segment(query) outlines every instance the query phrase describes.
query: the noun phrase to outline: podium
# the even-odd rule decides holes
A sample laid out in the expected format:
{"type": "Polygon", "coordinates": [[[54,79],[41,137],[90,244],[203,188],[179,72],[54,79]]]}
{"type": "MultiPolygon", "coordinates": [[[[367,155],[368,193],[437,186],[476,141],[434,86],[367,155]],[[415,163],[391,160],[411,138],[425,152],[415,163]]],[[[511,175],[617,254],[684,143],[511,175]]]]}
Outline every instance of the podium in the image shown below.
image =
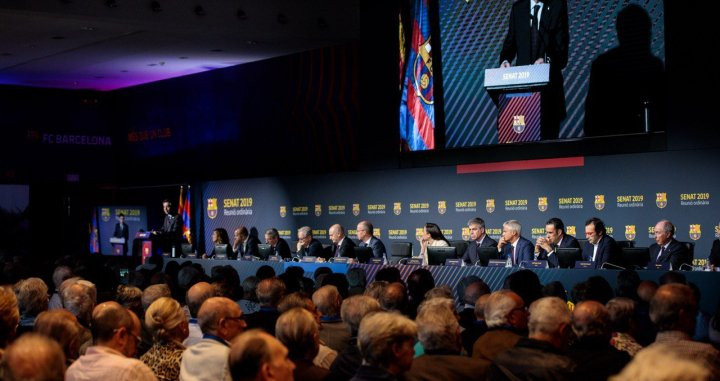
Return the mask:
{"type": "Polygon", "coordinates": [[[541,89],[549,83],[550,64],[539,64],[502,68],[486,69],[484,86],[498,106],[498,118],[497,123],[499,143],[528,142],[541,140],[541,89]]]}
{"type": "Polygon", "coordinates": [[[125,238],[123,238],[111,237],[109,241],[112,245],[112,254],[116,256],[123,256],[125,253],[126,242],[125,238]]]}
{"type": "Polygon", "coordinates": [[[141,254],[140,256],[141,260],[141,264],[144,264],[147,258],[153,255],[153,249],[152,236],[151,232],[137,232],[135,236],[135,240],[141,240],[141,254]]]}

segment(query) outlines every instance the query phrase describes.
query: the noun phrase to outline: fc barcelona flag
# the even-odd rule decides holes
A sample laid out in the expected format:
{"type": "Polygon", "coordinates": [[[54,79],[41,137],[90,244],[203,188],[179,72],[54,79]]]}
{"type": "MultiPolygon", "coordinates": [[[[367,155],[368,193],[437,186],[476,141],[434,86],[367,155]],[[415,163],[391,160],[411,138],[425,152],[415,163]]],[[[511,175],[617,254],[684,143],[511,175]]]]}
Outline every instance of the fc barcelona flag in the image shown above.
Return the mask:
{"type": "Polygon", "coordinates": [[[401,79],[402,93],[400,108],[400,119],[399,128],[404,150],[430,150],[435,148],[434,130],[435,126],[434,97],[434,89],[430,27],[428,12],[429,0],[411,0],[410,20],[411,38],[407,47],[404,41],[403,20],[400,20],[400,64],[404,71],[401,79]]]}
{"type": "Polygon", "coordinates": [[[186,193],[181,185],[180,194],[178,209],[178,214],[182,217],[183,223],[183,238],[187,243],[192,244],[191,235],[191,207],[190,186],[187,187],[186,193]]]}

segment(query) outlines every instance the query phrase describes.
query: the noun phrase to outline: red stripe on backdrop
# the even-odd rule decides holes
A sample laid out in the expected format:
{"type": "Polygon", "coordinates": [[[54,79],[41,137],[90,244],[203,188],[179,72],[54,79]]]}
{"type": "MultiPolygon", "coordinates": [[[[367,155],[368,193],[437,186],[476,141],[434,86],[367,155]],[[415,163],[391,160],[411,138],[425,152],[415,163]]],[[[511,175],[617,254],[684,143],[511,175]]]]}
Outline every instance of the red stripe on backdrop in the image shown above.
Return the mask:
{"type": "Polygon", "coordinates": [[[511,161],[461,165],[456,166],[456,173],[461,174],[480,173],[525,170],[575,167],[580,167],[584,166],[584,157],[579,156],[577,157],[571,157],[547,159],[527,160],[511,161]]]}
{"type": "Polygon", "coordinates": [[[415,89],[411,82],[408,79],[407,90],[408,93],[407,98],[407,105],[409,112],[418,125],[418,131],[427,149],[434,149],[434,129],[433,124],[430,120],[418,98],[415,94],[415,89]]]}

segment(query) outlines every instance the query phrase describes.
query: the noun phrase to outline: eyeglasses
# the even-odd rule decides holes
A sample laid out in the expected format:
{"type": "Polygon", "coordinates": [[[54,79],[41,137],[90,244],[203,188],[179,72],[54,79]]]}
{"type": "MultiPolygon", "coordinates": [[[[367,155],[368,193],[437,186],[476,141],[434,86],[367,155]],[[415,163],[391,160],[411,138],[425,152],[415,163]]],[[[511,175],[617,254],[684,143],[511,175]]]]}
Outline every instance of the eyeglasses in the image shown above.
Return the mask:
{"type": "Polygon", "coordinates": [[[244,321],[244,317],[242,316],[233,317],[231,316],[227,316],[226,319],[230,320],[239,321],[237,322],[244,321]]]}
{"type": "MultiPolygon", "coordinates": [[[[143,342],[142,341],[141,335],[140,337],[139,334],[135,334],[130,331],[126,329],[127,334],[135,339],[137,343],[143,342]]],[[[119,331],[119,330],[123,328],[117,328],[113,330],[114,333],[119,331]]]]}

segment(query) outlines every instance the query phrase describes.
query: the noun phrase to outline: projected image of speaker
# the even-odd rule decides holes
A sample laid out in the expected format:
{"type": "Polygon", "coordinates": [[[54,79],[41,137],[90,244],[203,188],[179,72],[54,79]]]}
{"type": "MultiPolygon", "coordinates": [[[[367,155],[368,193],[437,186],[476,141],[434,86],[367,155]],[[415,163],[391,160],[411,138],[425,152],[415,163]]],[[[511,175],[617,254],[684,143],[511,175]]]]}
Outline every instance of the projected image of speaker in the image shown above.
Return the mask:
{"type": "Polygon", "coordinates": [[[230,253],[231,249],[229,244],[218,244],[214,246],[214,259],[223,260],[227,259],[228,257],[228,253],[230,253]]]}
{"type": "Polygon", "coordinates": [[[457,258],[456,252],[456,248],[452,246],[446,247],[437,247],[427,246],[428,265],[433,265],[440,266],[444,265],[447,259],[453,259],[457,258]]]}
{"type": "Polygon", "coordinates": [[[649,248],[645,247],[621,247],[623,259],[623,263],[625,263],[628,268],[641,269],[647,267],[650,260],[649,248]]]}
{"type": "Polygon", "coordinates": [[[272,256],[272,249],[271,245],[267,244],[258,244],[258,255],[261,259],[266,260],[271,254],[272,256]]]}
{"type": "Polygon", "coordinates": [[[373,256],[373,253],[372,248],[368,247],[355,247],[354,246],[353,251],[355,255],[355,259],[360,263],[367,264],[373,256]]]}
{"type": "Polygon", "coordinates": [[[560,268],[574,268],[575,262],[583,260],[582,255],[582,250],[579,248],[556,248],[555,255],[557,255],[558,263],[560,268]]]}
{"type": "Polygon", "coordinates": [[[476,263],[483,267],[487,267],[490,260],[493,259],[500,259],[500,254],[496,247],[478,247],[477,250],[478,260],[476,263]]]}

